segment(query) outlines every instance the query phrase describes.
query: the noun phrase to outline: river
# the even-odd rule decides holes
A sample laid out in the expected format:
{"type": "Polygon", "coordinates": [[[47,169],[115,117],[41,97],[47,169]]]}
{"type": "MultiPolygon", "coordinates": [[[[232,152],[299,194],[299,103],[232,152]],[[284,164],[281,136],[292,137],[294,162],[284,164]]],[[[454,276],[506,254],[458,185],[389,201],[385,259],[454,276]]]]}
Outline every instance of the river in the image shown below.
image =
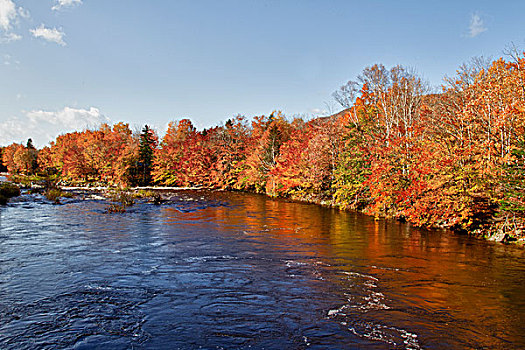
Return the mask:
{"type": "Polygon", "coordinates": [[[124,214],[105,214],[106,201],[78,197],[63,200],[64,205],[53,205],[39,195],[24,194],[0,209],[0,349],[6,349],[299,349],[430,349],[471,348],[514,349],[525,348],[525,257],[523,248],[479,240],[442,231],[419,229],[398,222],[381,220],[313,205],[271,199],[264,196],[228,192],[183,191],[174,193],[172,202],[159,206],[139,201],[124,214]]]}

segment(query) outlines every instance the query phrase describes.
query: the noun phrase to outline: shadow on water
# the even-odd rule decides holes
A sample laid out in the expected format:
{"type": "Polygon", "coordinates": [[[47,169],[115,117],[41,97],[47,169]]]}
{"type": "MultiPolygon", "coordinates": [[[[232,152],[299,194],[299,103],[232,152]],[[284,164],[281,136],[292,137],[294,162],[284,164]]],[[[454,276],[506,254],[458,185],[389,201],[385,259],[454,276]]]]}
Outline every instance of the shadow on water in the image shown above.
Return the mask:
{"type": "Polygon", "coordinates": [[[522,277],[525,267],[522,250],[440,231],[416,229],[401,223],[373,219],[359,214],[343,212],[318,206],[271,199],[257,195],[221,192],[183,191],[173,194],[173,200],[160,207],[140,202],[123,214],[104,214],[105,201],[73,199],[61,206],[54,206],[37,196],[24,196],[0,210],[0,348],[199,348],[367,348],[385,349],[394,348],[524,348],[525,338],[522,333],[525,287],[522,277]]]}

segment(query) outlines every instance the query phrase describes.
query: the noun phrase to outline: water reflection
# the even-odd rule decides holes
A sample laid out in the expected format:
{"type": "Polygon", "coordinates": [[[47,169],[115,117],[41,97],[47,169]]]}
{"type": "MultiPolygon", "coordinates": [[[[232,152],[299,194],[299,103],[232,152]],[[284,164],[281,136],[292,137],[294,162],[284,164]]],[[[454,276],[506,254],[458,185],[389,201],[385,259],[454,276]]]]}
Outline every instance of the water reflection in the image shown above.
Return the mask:
{"type": "MultiPolygon", "coordinates": [[[[400,343],[393,334],[393,319],[399,329],[408,329],[415,334],[428,334],[419,343],[424,342],[426,346],[449,347],[476,347],[480,345],[501,348],[523,343],[520,326],[523,322],[525,284],[522,277],[524,270],[523,252],[517,248],[477,240],[443,231],[416,229],[401,223],[373,219],[356,213],[345,213],[317,206],[270,199],[264,197],[226,194],[214,194],[217,201],[226,197],[234,205],[209,207],[198,212],[179,212],[175,214],[181,222],[203,221],[216,223],[223,231],[231,233],[242,228],[245,235],[253,238],[256,243],[261,241],[277,250],[285,250],[288,255],[296,255],[300,261],[322,271],[321,275],[340,286],[344,295],[356,285],[368,287],[359,292],[364,296],[350,298],[343,312],[331,312],[344,325],[351,325],[353,319],[359,318],[362,325],[359,335],[400,343]],[[380,327],[386,328],[388,332],[380,331],[380,327]],[[341,276],[338,272],[345,272],[347,276],[341,276]]],[[[405,334],[397,334],[413,347],[417,342],[405,334]]],[[[349,327],[357,333],[356,327],[349,327]]]]}
{"type": "Polygon", "coordinates": [[[525,348],[525,338],[522,334],[525,287],[522,277],[525,267],[522,250],[438,231],[419,230],[406,225],[316,206],[239,193],[186,191],[173,194],[173,201],[160,207],[140,202],[124,214],[106,215],[104,201],[72,199],[64,206],[54,206],[37,196],[27,195],[0,210],[0,347],[10,349],[41,347],[87,348],[92,347],[133,348],[357,348],[525,348]]]}

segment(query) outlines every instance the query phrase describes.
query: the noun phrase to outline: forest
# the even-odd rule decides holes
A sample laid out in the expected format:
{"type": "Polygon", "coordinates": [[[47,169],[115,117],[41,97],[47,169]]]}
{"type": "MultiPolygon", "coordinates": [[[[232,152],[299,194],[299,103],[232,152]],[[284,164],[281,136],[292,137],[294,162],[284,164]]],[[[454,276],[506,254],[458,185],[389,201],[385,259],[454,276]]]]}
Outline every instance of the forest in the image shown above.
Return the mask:
{"type": "Polygon", "coordinates": [[[368,67],[355,79],[342,86],[332,95],[344,110],[331,116],[308,119],[299,117],[289,118],[278,111],[251,119],[236,115],[222,125],[198,131],[188,118],[171,122],[163,138],[146,125],[141,132],[133,133],[128,124],[101,125],[98,129],[73,132],[61,135],[43,149],[35,149],[30,139],[25,145],[15,143],[0,149],[4,167],[13,179],[22,176],[49,178],[61,183],[86,185],[93,184],[126,187],[154,185],[183,187],[192,186],[214,189],[247,191],[361,211],[372,216],[400,219],[417,226],[449,228],[487,237],[496,235],[510,241],[524,236],[525,223],[525,54],[515,54],[493,61],[475,59],[461,66],[454,77],[446,79],[439,92],[432,91],[415,72],[402,66],[387,68],[379,64],[368,67]]]}

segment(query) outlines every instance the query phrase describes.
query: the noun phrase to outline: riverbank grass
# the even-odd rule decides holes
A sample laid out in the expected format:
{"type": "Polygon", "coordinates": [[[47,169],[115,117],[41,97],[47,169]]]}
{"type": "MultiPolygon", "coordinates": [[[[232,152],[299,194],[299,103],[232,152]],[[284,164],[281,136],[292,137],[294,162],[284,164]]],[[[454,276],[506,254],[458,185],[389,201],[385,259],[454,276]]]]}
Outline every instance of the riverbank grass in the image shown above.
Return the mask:
{"type": "Polygon", "coordinates": [[[132,194],[126,191],[118,190],[110,194],[110,197],[113,203],[109,204],[106,209],[106,213],[125,213],[126,209],[134,204],[134,200],[132,194]]]}
{"type": "Polygon", "coordinates": [[[72,198],[73,194],[69,192],[64,191],[58,188],[49,188],[44,192],[44,196],[49,200],[55,203],[56,204],[60,204],[60,199],[61,197],[68,198],[72,198]]]}

